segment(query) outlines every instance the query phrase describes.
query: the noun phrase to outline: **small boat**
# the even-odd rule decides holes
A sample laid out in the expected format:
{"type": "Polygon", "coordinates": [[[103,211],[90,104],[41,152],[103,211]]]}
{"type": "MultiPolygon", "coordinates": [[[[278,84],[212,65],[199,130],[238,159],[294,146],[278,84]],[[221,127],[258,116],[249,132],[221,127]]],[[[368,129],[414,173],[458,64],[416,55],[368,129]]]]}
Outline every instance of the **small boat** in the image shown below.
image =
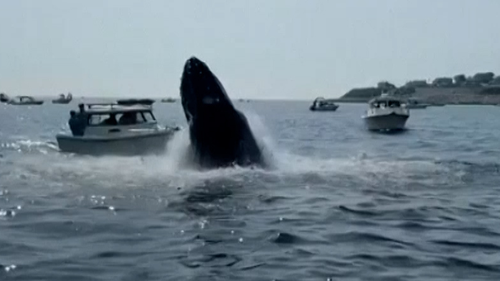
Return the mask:
{"type": "Polygon", "coordinates": [[[41,105],[45,102],[42,100],[38,100],[30,96],[16,96],[16,97],[7,101],[8,104],[15,105],[41,105]]]}
{"type": "Polygon", "coordinates": [[[411,109],[424,109],[428,107],[430,105],[421,103],[414,99],[408,99],[406,104],[406,108],[411,109]]]}
{"type": "Polygon", "coordinates": [[[331,100],[327,100],[322,97],[319,97],[315,99],[313,103],[310,107],[309,109],[312,111],[336,111],[339,106],[336,104],[331,100]]]}
{"type": "Polygon", "coordinates": [[[4,93],[0,93],[0,102],[5,103],[9,101],[10,100],[8,96],[4,93]]]}
{"type": "Polygon", "coordinates": [[[366,112],[366,115],[361,118],[363,118],[368,129],[376,131],[392,131],[403,130],[406,122],[409,117],[409,111],[398,98],[393,97],[383,93],[380,97],[377,97],[369,101],[369,108],[366,112]]]}
{"type": "Polygon", "coordinates": [[[441,103],[433,103],[429,104],[429,106],[436,107],[442,107],[446,105],[447,104],[441,103]]]}
{"type": "Polygon", "coordinates": [[[105,155],[116,155],[127,156],[153,154],[165,152],[167,143],[173,135],[179,128],[159,126],[153,112],[151,100],[146,99],[142,100],[130,99],[132,100],[120,100],[115,103],[88,103],[84,113],[85,126],[83,136],[77,136],[70,134],[57,134],[56,137],[59,148],[63,152],[98,156],[105,155]]]}
{"type": "Polygon", "coordinates": [[[162,99],[161,102],[164,103],[174,103],[176,100],[173,98],[164,98],[166,99],[162,99]]]}
{"type": "Polygon", "coordinates": [[[52,103],[55,104],[69,104],[72,100],[72,94],[70,93],[69,92],[67,96],[63,95],[65,94],[60,94],[59,98],[57,99],[52,100],[52,103]]]}

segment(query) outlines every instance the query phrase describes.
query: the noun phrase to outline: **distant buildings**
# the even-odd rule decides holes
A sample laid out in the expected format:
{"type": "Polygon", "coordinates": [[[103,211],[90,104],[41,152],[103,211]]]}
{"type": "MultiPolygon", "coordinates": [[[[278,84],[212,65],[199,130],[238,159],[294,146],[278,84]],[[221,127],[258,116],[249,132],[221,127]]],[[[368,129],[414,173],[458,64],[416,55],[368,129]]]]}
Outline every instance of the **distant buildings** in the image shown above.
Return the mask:
{"type": "Polygon", "coordinates": [[[412,80],[399,87],[387,81],[378,82],[376,87],[356,88],[351,90],[341,97],[340,100],[348,102],[364,102],[385,92],[391,92],[392,94],[406,97],[413,96],[418,96],[432,102],[436,102],[441,104],[456,103],[493,104],[500,104],[500,76],[495,76],[494,72],[481,72],[468,77],[464,74],[459,74],[452,77],[438,77],[431,81],[422,80],[412,80]]]}
{"type": "Polygon", "coordinates": [[[432,85],[436,87],[448,87],[453,86],[453,80],[452,78],[444,77],[440,77],[442,78],[437,78],[433,80],[432,85]]]}
{"type": "Polygon", "coordinates": [[[500,76],[495,77],[494,72],[486,72],[482,73],[476,73],[471,77],[467,77],[463,74],[456,75],[452,78],[448,77],[439,77],[434,79],[430,84],[425,80],[415,80],[407,82],[403,87],[412,87],[416,88],[429,87],[476,87],[492,85],[500,85],[500,76]]]}

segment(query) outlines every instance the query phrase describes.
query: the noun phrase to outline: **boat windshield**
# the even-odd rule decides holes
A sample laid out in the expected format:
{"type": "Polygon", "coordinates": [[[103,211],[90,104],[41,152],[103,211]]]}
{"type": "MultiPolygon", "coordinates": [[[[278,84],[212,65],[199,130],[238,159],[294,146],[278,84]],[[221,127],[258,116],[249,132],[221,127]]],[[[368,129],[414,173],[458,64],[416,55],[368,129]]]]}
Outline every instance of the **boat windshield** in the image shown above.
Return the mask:
{"type": "Polygon", "coordinates": [[[390,107],[388,108],[400,107],[401,105],[401,103],[399,101],[395,100],[379,100],[381,101],[376,101],[372,103],[372,107],[379,108],[383,108],[390,107]]]}
{"type": "Polygon", "coordinates": [[[134,125],[146,123],[152,123],[156,121],[154,115],[149,111],[130,111],[132,112],[102,113],[91,113],[88,120],[88,125],[93,126],[102,126],[125,125],[134,125]]]}

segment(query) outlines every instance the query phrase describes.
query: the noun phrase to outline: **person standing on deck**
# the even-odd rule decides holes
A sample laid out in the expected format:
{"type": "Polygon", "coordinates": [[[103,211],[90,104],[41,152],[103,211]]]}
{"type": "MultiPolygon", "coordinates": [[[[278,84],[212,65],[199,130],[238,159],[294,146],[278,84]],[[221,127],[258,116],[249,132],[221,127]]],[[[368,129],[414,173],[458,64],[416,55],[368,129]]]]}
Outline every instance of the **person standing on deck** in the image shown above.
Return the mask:
{"type": "Polygon", "coordinates": [[[68,122],[70,128],[72,132],[73,136],[83,136],[84,134],[84,128],[80,118],[77,116],[75,111],[71,109],[70,114],[70,118],[68,122]]]}

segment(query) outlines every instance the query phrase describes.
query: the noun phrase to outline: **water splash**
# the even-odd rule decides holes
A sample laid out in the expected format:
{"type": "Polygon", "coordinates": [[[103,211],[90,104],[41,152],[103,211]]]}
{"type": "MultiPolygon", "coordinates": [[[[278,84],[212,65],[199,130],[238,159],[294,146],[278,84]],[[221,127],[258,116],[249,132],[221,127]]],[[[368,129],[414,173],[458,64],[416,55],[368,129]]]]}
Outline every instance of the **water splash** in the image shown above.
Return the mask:
{"type": "Polygon", "coordinates": [[[366,182],[385,180],[402,183],[416,180],[422,183],[443,183],[464,178],[462,167],[456,167],[431,160],[379,160],[372,158],[368,154],[354,151],[352,158],[333,158],[323,159],[318,157],[297,155],[290,152],[284,147],[277,146],[271,133],[260,116],[249,110],[245,114],[256,138],[263,150],[264,155],[271,165],[271,169],[265,170],[238,167],[200,171],[191,168],[187,165],[186,158],[189,142],[189,131],[185,129],[178,131],[167,145],[167,150],[165,155],[141,157],[130,157],[108,156],[98,157],[62,154],[56,152],[57,146],[37,141],[19,140],[10,146],[21,151],[24,155],[13,162],[15,166],[12,171],[24,177],[36,177],[44,180],[49,179],[58,182],[69,182],[81,179],[96,180],[102,185],[117,186],[115,185],[135,186],[146,181],[173,187],[196,186],[207,180],[232,178],[237,181],[253,180],[257,177],[266,176],[282,178],[313,175],[327,181],[335,180],[335,178],[349,176],[366,182]],[[49,148],[51,153],[34,154],[26,153],[34,149],[44,150],[49,148]]]}
{"type": "Polygon", "coordinates": [[[33,140],[22,138],[24,139],[20,139],[13,141],[0,143],[0,149],[5,150],[15,151],[23,153],[40,153],[45,154],[58,151],[59,149],[55,143],[51,142],[46,142],[37,140],[33,140]]]}

